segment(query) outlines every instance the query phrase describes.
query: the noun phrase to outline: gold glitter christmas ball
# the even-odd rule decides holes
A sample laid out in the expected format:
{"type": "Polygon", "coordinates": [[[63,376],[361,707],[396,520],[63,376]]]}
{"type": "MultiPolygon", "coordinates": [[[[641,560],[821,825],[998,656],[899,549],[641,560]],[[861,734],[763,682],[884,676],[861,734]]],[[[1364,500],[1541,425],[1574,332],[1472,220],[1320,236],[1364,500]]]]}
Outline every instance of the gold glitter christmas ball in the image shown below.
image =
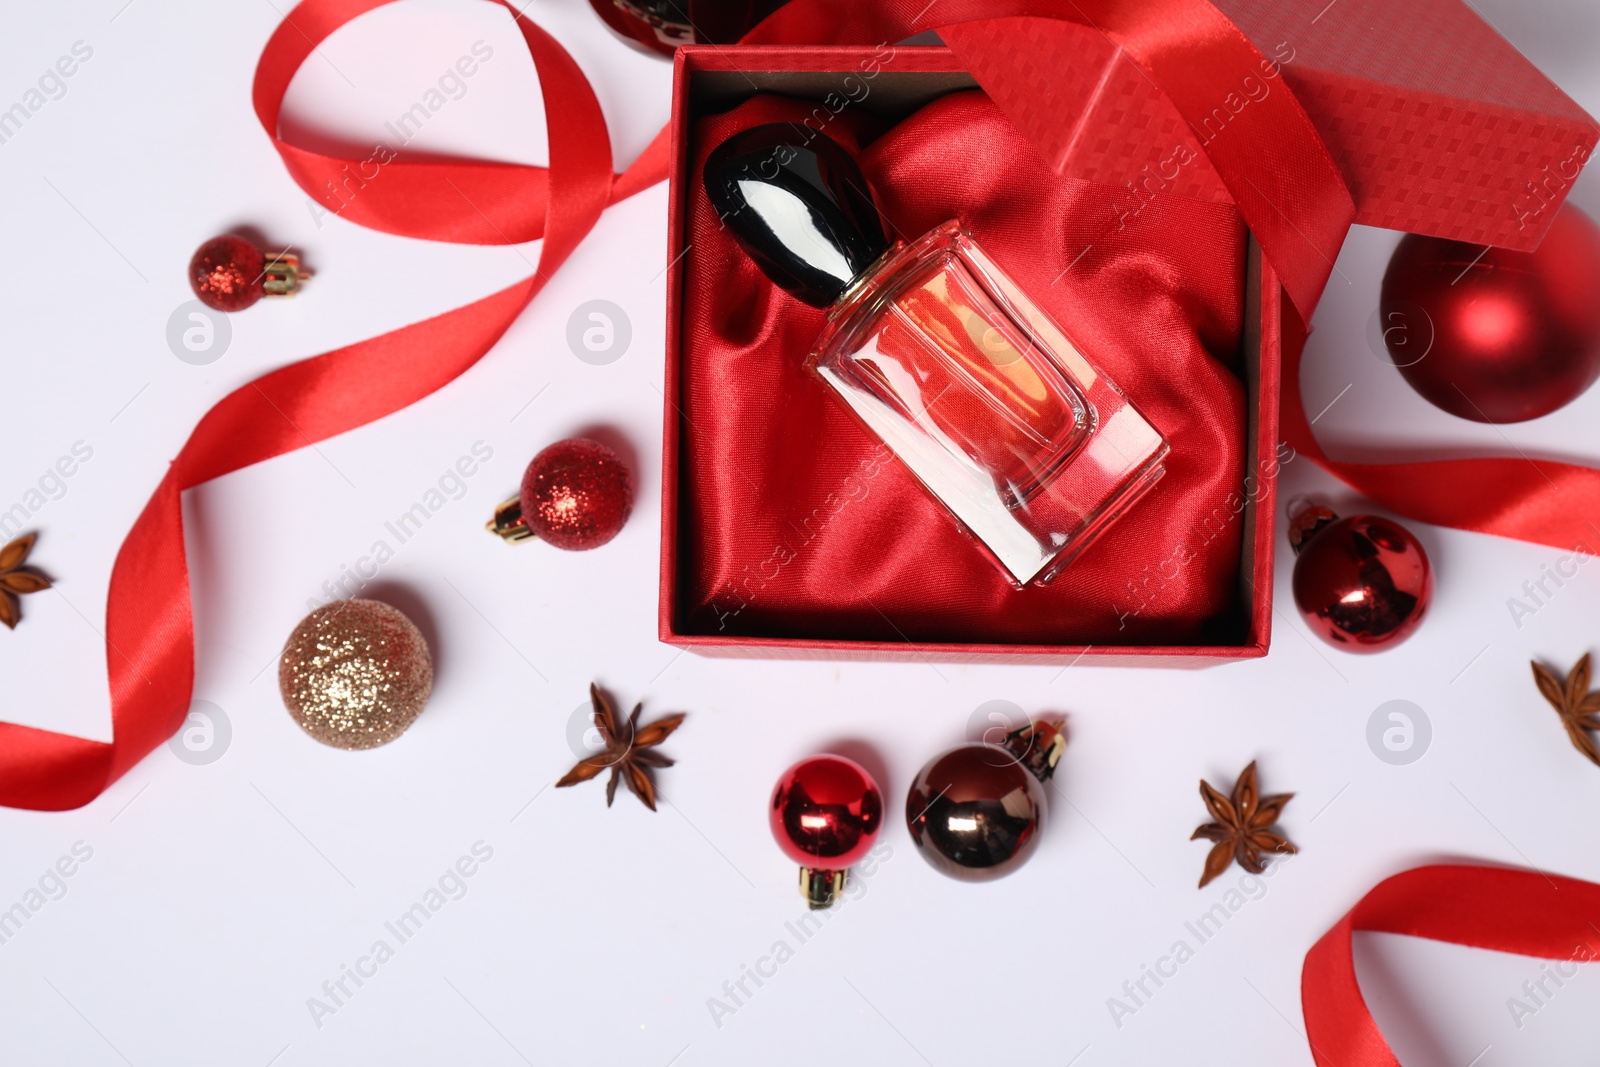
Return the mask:
{"type": "Polygon", "coordinates": [[[300,726],[317,741],[333,747],[356,750],[378,747],[399,737],[420,714],[431,692],[433,677],[431,654],[420,631],[403,612],[385,603],[364,599],[348,599],[318,608],[300,622],[288,639],[279,664],[280,688],[285,705],[300,726]]]}

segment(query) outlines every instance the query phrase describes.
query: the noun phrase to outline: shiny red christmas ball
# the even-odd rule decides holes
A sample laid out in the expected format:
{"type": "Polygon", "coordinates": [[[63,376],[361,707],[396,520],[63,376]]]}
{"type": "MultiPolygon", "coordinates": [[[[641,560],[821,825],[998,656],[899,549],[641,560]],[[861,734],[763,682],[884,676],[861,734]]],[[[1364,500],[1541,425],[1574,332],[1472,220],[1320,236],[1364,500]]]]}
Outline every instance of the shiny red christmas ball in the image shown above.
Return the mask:
{"type": "Polygon", "coordinates": [[[209,240],[200,246],[192,258],[189,269],[191,285],[196,296],[209,307],[226,312],[236,312],[252,306],[263,294],[265,256],[254,244],[238,236],[224,235],[209,240]]]}
{"type": "Polygon", "coordinates": [[[244,310],[264,296],[293,296],[312,272],[302,267],[297,255],[286,250],[268,257],[250,241],[235,235],[223,235],[204,242],[191,259],[189,270],[191,286],[198,299],[210,308],[229,313],[244,310]]]}
{"type": "Polygon", "coordinates": [[[1391,259],[1381,289],[1380,319],[1387,348],[1407,382],[1428,401],[1459,417],[1490,423],[1516,422],[1543,416],[1571,402],[1600,377],[1600,228],[1578,208],[1566,204],[1559,210],[1538,250],[1528,254],[1416,235],[1404,237],[1391,259]]]}
{"type": "Polygon", "coordinates": [[[552,444],[536,455],[526,468],[520,489],[521,517],[532,534],[558,548],[570,550],[589,550],[611,541],[623,527],[631,512],[634,493],[633,478],[625,462],[614,450],[589,438],[571,438],[552,444]]]}
{"type": "Polygon", "coordinates": [[[1432,600],[1433,580],[1430,562],[1421,544],[1406,528],[1385,518],[1363,514],[1339,520],[1327,507],[1308,507],[1291,520],[1290,541],[1296,552],[1292,583],[1295,604],[1313,632],[1328,643],[1348,652],[1367,653],[1384,650],[1405,640],[1420,625],[1432,600]]]}
{"type": "Polygon", "coordinates": [[[799,761],[783,773],[774,789],[768,809],[771,831],[786,856],[803,867],[840,872],[854,865],[870,851],[881,828],[883,812],[882,797],[872,775],[852,759],[826,753],[799,761]]]}

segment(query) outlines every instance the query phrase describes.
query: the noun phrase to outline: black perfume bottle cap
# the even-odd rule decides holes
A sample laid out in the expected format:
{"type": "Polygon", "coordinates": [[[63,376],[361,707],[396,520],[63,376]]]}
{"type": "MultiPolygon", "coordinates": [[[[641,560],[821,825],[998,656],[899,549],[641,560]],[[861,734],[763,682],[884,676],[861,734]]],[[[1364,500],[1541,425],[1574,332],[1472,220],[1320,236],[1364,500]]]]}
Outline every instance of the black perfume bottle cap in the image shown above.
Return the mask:
{"type": "Polygon", "coordinates": [[[865,180],[851,155],[836,141],[803,126],[771,123],[738,133],[713,150],[704,168],[704,181],[710,201],[741,246],[774,282],[809,304],[824,308],[834,303],[850,284],[886,251],[888,244],[865,180]]]}

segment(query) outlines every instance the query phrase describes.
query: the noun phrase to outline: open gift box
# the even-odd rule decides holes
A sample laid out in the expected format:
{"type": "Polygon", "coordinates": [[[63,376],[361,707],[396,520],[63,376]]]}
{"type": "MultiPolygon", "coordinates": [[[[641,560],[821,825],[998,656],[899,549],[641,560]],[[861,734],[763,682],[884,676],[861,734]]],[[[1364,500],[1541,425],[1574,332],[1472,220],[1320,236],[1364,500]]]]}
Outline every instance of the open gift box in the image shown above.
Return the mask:
{"type": "MultiPolygon", "coordinates": [[[[661,640],[711,654],[1082,662],[1199,665],[1264,655],[1270,639],[1276,474],[1281,463],[1277,408],[1286,305],[1280,283],[1226,198],[1207,193],[1204,161],[1172,134],[1152,180],[1146,152],[1128,153],[1138,164],[1121,185],[1050,166],[951,51],[941,47],[680,49],[673,100],[660,622],[661,640]],[[1049,586],[1013,589],[999,577],[913,477],[801,369],[822,317],[753,272],[707,203],[698,171],[712,144],[749,125],[774,121],[809,126],[856,150],[889,223],[909,240],[952,215],[967,223],[1004,269],[1118,381],[1172,445],[1168,476],[1049,586]]],[[[1116,128],[1138,105],[1094,117],[1105,92],[1083,104],[1091,140],[1136,145],[1141,135],[1116,128]]]]}

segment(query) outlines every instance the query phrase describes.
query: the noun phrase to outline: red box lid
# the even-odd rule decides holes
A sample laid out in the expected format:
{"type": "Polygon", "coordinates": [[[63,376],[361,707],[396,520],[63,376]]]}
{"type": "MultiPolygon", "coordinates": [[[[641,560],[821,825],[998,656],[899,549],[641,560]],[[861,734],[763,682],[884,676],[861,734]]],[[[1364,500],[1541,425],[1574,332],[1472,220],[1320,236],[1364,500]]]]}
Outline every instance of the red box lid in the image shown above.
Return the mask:
{"type": "MultiPolygon", "coordinates": [[[[1240,92],[1229,104],[1240,109],[1284,85],[1294,93],[1327,145],[1354,198],[1358,223],[1522,250],[1535,248],[1600,136],[1598,124],[1461,0],[1213,0],[1246,34],[1274,69],[1242,75],[1240,92]]],[[[1178,144],[1197,149],[1199,141],[1170,102],[1114,44],[1093,27],[1040,17],[1025,34],[1008,34],[1004,53],[991,49],[971,65],[975,77],[1053,166],[1067,176],[1120,184],[1221,202],[1230,197],[1204,156],[1178,170],[1172,162],[1178,144]],[[1062,114],[1081,117],[1063,129],[1062,114]]]]}

